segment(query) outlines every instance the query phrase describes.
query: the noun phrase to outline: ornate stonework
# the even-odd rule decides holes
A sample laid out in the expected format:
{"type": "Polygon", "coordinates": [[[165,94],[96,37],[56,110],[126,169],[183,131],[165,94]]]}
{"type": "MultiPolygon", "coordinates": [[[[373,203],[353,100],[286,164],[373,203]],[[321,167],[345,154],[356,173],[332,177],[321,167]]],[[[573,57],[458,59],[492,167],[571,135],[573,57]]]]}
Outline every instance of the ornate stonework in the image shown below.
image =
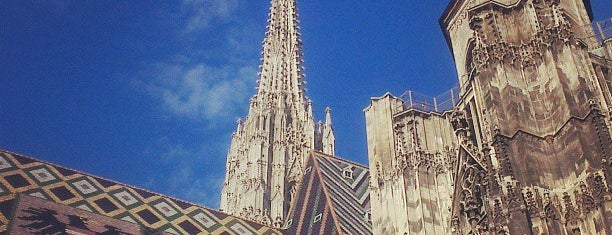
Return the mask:
{"type": "Polygon", "coordinates": [[[407,108],[402,100],[389,94],[382,97],[372,99],[372,104],[365,109],[368,139],[368,151],[370,167],[370,195],[372,207],[372,230],[374,234],[449,234],[451,195],[453,187],[452,168],[459,146],[450,121],[448,113],[425,112],[414,108],[407,108]]]}
{"type": "Polygon", "coordinates": [[[547,0],[453,0],[440,21],[456,61],[460,84],[460,100],[453,109],[432,111],[414,106],[412,98],[408,101],[389,95],[372,99],[372,104],[365,110],[368,138],[373,216],[373,233],[378,234],[612,234],[612,225],[608,220],[612,215],[612,196],[610,188],[610,163],[612,154],[610,69],[612,65],[611,56],[605,53],[610,47],[609,40],[596,41],[590,24],[588,4],[581,1],[547,0]]]}
{"type": "Polygon", "coordinates": [[[249,112],[245,120],[239,120],[237,130],[233,135],[230,149],[227,156],[227,170],[221,198],[221,210],[227,213],[278,227],[282,225],[299,182],[302,176],[304,161],[311,150],[318,150],[333,156],[335,139],[331,123],[331,110],[327,108],[325,123],[315,124],[312,112],[312,103],[305,95],[300,34],[298,26],[296,0],[272,0],[266,35],[263,45],[262,62],[258,83],[257,94],[251,99],[249,112]]]}

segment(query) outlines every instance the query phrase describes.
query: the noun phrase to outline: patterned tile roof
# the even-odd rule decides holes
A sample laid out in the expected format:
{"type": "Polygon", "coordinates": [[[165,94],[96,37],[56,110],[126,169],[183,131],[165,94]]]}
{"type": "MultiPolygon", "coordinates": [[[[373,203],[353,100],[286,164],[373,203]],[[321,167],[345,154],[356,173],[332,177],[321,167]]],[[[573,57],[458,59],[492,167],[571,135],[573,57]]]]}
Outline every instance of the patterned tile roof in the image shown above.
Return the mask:
{"type": "Polygon", "coordinates": [[[112,218],[142,225],[156,233],[163,232],[178,234],[283,234],[276,229],[252,222],[243,220],[205,207],[116,182],[87,174],[17,154],[0,150],[0,233],[6,231],[11,218],[11,213],[15,199],[18,194],[33,196],[112,218]]]}
{"type": "Polygon", "coordinates": [[[287,224],[287,234],[371,234],[369,186],[369,172],[366,167],[337,158],[314,152],[309,157],[303,179],[298,192],[296,201],[291,210],[287,224]]]}
{"type": "MultiPolygon", "coordinates": [[[[28,195],[19,194],[15,200],[12,219],[6,234],[123,234],[145,234],[151,233],[141,226],[137,224],[108,217],[51,201],[28,195]]],[[[160,233],[164,235],[170,233],[160,233]]]]}

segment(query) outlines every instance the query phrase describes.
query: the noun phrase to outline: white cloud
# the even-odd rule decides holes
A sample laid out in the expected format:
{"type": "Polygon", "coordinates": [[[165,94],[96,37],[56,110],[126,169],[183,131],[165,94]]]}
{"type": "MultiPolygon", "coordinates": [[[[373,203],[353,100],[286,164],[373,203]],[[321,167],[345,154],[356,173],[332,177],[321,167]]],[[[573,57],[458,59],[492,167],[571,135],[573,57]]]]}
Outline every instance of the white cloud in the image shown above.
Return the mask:
{"type": "Polygon", "coordinates": [[[257,43],[261,35],[252,29],[250,23],[236,16],[240,0],[182,0],[181,5],[181,18],[186,20],[180,24],[185,27],[176,31],[178,39],[195,39],[183,41],[185,49],[157,63],[149,63],[145,69],[144,75],[138,79],[137,84],[145,88],[151,96],[157,100],[164,110],[175,116],[187,118],[197,121],[206,121],[213,126],[220,121],[227,122],[234,122],[236,117],[242,116],[248,107],[248,100],[255,92],[252,88],[256,86],[257,72],[257,57],[260,47],[257,43]],[[203,44],[205,50],[193,45],[203,44]],[[232,24],[223,24],[230,21],[232,24]],[[188,31],[189,36],[185,35],[188,31]]]}
{"type": "Polygon", "coordinates": [[[189,65],[180,63],[170,64],[160,63],[155,66],[153,77],[146,85],[151,95],[159,100],[165,109],[178,116],[199,120],[213,121],[220,118],[235,117],[248,106],[248,97],[252,96],[254,92],[247,88],[254,87],[257,70],[252,66],[239,66],[231,65],[220,67],[215,67],[204,64],[189,65]]]}
{"type": "Polygon", "coordinates": [[[199,144],[183,143],[169,136],[163,136],[158,143],[151,143],[150,149],[144,151],[155,159],[154,167],[170,172],[166,177],[151,177],[145,185],[153,190],[165,192],[179,198],[200,203],[215,209],[219,203],[221,187],[223,183],[225,155],[236,118],[244,115],[249,106],[249,98],[254,95],[258,69],[258,57],[261,47],[259,43],[264,33],[255,30],[251,22],[237,16],[238,0],[183,0],[179,18],[185,20],[176,31],[177,42],[182,43],[181,49],[155,63],[145,62],[135,82],[135,88],[150,95],[163,113],[169,114],[173,118],[182,118],[189,121],[183,123],[199,134],[203,138],[199,144]]]}
{"type": "Polygon", "coordinates": [[[206,144],[198,147],[188,148],[181,144],[171,144],[168,139],[161,139],[156,145],[155,160],[152,167],[164,169],[171,173],[167,174],[163,177],[149,177],[144,186],[152,190],[164,192],[178,198],[203,205],[212,208],[218,208],[220,200],[220,192],[224,179],[224,175],[223,171],[210,171],[205,169],[214,167],[214,160],[210,158],[212,153],[209,150],[211,146],[206,144]]]}
{"type": "Polygon", "coordinates": [[[159,158],[160,156],[160,161],[164,163],[174,163],[181,160],[188,159],[195,157],[198,160],[200,156],[198,154],[194,154],[191,150],[186,149],[183,145],[171,145],[167,144],[168,140],[164,139],[163,141],[160,141],[160,143],[166,143],[163,145],[169,145],[166,148],[165,152],[161,152],[159,158]]]}
{"type": "Polygon", "coordinates": [[[189,33],[209,27],[213,20],[228,20],[230,17],[236,10],[238,6],[238,0],[184,0],[182,5],[185,12],[186,12],[188,19],[187,23],[185,27],[185,32],[189,33]]]}

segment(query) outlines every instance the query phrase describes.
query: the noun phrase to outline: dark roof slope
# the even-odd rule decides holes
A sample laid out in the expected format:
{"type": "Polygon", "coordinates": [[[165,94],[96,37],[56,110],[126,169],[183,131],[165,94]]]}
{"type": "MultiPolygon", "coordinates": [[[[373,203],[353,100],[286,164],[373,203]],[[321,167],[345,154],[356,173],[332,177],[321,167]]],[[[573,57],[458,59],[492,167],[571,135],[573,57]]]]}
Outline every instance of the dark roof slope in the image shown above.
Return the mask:
{"type": "Polygon", "coordinates": [[[372,233],[370,217],[369,176],[368,168],[364,166],[317,152],[313,152],[308,159],[302,181],[298,193],[287,222],[287,234],[368,234],[372,233]]]}

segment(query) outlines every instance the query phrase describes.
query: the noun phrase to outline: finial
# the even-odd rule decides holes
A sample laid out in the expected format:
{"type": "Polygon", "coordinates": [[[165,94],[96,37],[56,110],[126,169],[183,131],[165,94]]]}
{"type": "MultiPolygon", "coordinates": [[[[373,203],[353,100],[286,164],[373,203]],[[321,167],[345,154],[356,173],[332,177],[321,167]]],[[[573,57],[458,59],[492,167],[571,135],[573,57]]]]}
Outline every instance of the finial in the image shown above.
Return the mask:
{"type": "Polygon", "coordinates": [[[320,119],[317,123],[318,131],[321,132],[323,131],[323,127],[324,125],[322,121],[320,119]]]}
{"type": "Polygon", "coordinates": [[[309,100],[307,104],[307,112],[310,117],[314,116],[313,115],[312,106],[312,101],[309,100]]]}
{"type": "Polygon", "coordinates": [[[325,119],[325,123],[326,125],[330,125],[332,124],[331,117],[331,110],[328,106],[325,110],[326,117],[325,119]]]}
{"type": "Polygon", "coordinates": [[[243,123],[244,123],[242,118],[238,118],[237,123],[237,131],[239,132],[243,130],[243,123]]]}

